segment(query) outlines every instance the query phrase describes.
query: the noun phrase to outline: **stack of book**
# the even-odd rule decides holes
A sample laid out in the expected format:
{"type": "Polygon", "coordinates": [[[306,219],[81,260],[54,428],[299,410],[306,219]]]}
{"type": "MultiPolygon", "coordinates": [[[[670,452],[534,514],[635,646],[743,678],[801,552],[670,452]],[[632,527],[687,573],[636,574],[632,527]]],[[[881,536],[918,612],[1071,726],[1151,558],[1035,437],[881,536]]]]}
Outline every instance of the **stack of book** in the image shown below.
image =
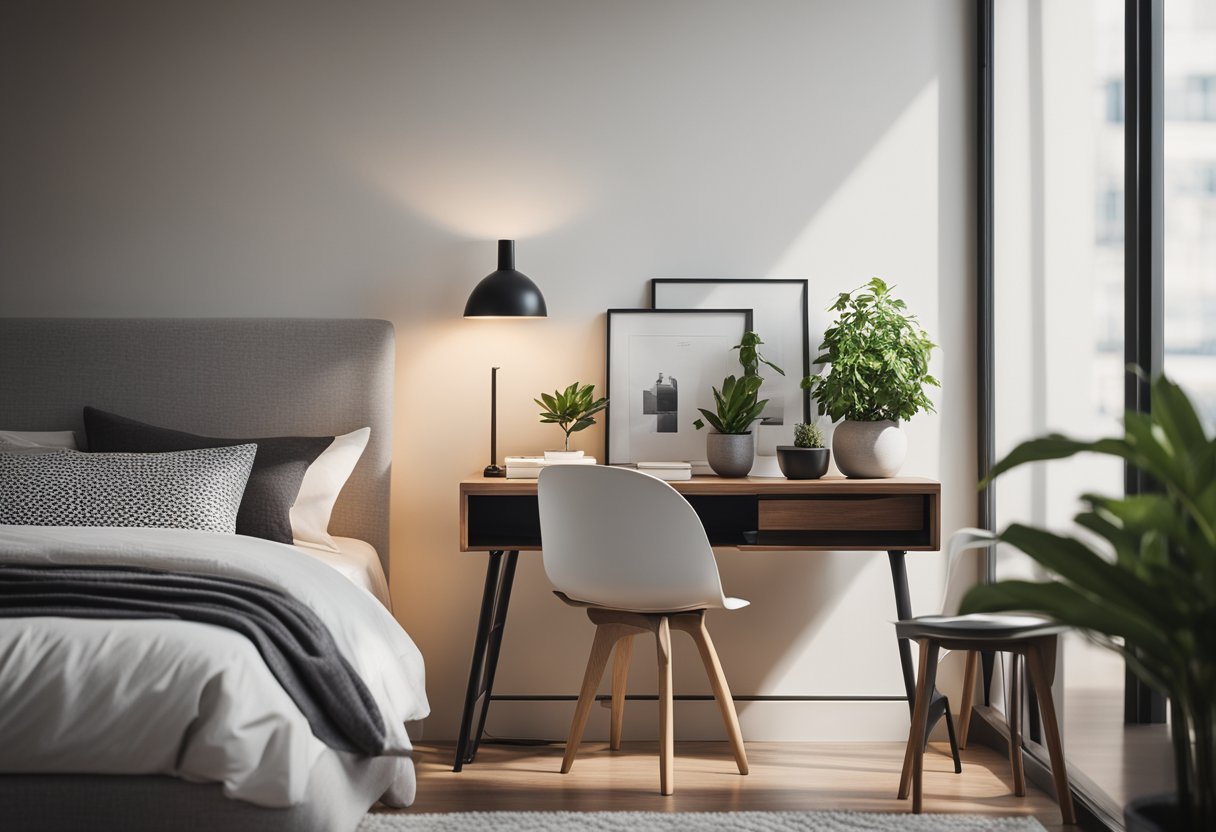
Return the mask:
{"type": "Polygon", "coordinates": [[[506,479],[536,479],[545,467],[557,465],[596,465],[596,458],[591,456],[583,456],[564,459],[547,459],[543,456],[507,456],[506,461],[506,479]]]}
{"type": "Polygon", "coordinates": [[[693,467],[691,463],[680,461],[652,461],[650,462],[637,462],[637,469],[641,472],[660,479],[669,481],[690,480],[693,474],[693,467]]]}

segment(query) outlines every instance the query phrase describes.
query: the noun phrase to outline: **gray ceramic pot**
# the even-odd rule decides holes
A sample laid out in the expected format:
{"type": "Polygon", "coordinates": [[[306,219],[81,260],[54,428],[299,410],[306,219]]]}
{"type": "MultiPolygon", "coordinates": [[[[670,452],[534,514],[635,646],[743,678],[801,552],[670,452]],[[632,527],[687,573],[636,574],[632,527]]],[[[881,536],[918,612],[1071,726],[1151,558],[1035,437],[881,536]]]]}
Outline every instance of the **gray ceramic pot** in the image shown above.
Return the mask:
{"type": "Polygon", "coordinates": [[[826,448],[802,448],[794,446],[777,446],[776,450],[780,469],[787,479],[819,479],[827,473],[830,458],[830,450],[826,448]]]}
{"type": "Polygon", "coordinates": [[[832,446],[837,466],[844,475],[851,478],[887,478],[895,476],[899,471],[906,457],[907,440],[897,421],[860,422],[845,420],[835,427],[832,437],[832,446]]]}
{"type": "Polygon", "coordinates": [[[710,433],[707,437],[707,459],[710,466],[720,477],[729,478],[747,477],[753,465],[755,456],[754,433],[740,434],[730,434],[710,433]]]}

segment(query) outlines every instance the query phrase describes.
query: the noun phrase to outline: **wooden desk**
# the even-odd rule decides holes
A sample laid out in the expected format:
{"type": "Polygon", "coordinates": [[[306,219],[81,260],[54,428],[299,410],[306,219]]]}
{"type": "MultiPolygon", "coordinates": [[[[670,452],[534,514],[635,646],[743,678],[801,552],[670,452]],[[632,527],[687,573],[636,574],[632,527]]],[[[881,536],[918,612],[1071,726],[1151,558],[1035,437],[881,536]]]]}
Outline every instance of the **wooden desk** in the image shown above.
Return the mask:
{"type": "MultiPolygon", "coordinates": [[[[904,555],[909,551],[936,551],[940,549],[940,482],[910,477],[857,481],[834,476],[820,480],[726,479],[710,476],[670,483],[697,511],[713,546],[759,551],[873,550],[888,552],[898,619],[912,617],[904,555]]],[[[519,551],[540,551],[541,545],[536,479],[511,480],[476,477],[460,481],[460,552],[489,552],[489,561],[453,771],[474,760],[485,726],[495,675],[519,551]],[[474,732],[474,716],[479,700],[481,705],[474,732]]],[[[859,697],[866,699],[907,699],[910,710],[916,686],[909,642],[898,641],[906,697],[859,697]]],[[[945,697],[935,693],[928,730],[942,717],[946,718],[957,771],[961,771],[954,740],[954,729],[945,697]]],[[[804,700],[818,697],[756,697],[737,700],[804,700]]]]}

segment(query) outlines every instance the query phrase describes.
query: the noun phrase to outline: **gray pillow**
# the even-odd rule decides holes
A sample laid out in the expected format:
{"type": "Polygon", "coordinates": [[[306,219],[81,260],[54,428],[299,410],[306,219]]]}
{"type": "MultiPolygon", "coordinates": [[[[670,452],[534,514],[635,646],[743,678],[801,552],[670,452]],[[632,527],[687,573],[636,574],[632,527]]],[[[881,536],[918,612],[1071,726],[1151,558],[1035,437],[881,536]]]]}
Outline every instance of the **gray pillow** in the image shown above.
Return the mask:
{"type": "Polygon", "coordinates": [[[68,450],[36,454],[0,452],[0,525],[156,527],[191,529],[234,534],[237,514],[257,449],[253,443],[230,447],[163,453],[84,453],[68,450]]]}
{"type": "Polygon", "coordinates": [[[152,425],[86,406],[83,411],[89,451],[137,453],[178,451],[256,443],[257,453],[237,519],[237,533],[290,544],[294,541],[290,512],[308,468],[334,441],[334,436],[315,437],[220,438],[203,436],[152,425]]]}

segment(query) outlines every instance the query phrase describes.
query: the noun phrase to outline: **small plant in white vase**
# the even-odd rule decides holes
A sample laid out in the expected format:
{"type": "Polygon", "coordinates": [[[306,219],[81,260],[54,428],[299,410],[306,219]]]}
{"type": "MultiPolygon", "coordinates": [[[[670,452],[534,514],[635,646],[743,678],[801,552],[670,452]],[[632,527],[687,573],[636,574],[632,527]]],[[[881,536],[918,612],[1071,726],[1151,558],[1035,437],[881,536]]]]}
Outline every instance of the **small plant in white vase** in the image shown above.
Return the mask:
{"type": "Polygon", "coordinates": [[[605,409],[608,402],[606,398],[594,399],[594,385],[581,383],[576,381],[562,391],[555,391],[552,395],[544,393],[533,401],[541,408],[540,421],[546,424],[557,424],[564,433],[564,448],[560,450],[545,450],[545,458],[551,460],[558,460],[583,457],[583,452],[570,450],[570,438],[573,433],[581,431],[595,424],[594,416],[605,409]]]}
{"type": "Polygon", "coordinates": [[[876,277],[852,293],[841,293],[829,310],[839,313],[835,324],[826,330],[816,363],[831,365],[826,375],[805,377],[801,385],[817,400],[819,415],[829,415],[833,421],[843,420],[833,433],[833,446],[837,465],[846,476],[856,478],[883,478],[897,475],[906,455],[907,442],[899,423],[922,411],[934,412],[933,404],[926,394],[926,386],[940,387],[940,382],[927,372],[931,350],[936,347],[903,300],[896,298],[884,281],[876,277]]]}

